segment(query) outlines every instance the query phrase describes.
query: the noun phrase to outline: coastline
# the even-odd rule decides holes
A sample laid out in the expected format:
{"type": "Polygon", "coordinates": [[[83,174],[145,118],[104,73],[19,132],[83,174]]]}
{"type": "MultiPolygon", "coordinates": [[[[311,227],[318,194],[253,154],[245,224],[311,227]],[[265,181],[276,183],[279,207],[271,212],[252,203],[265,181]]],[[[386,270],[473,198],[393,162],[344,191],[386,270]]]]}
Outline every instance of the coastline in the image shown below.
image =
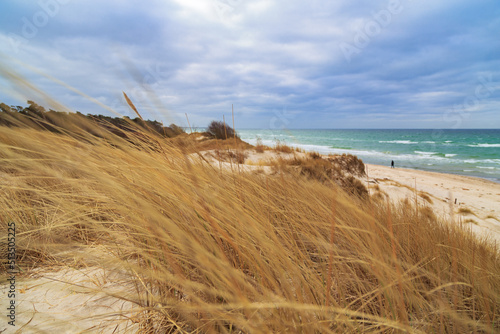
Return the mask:
{"type": "MultiPolygon", "coordinates": [[[[421,167],[416,168],[406,167],[407,166],[401,167],[397,167],[396,165],[396,169],[406,170],[413,171],[419,171],[432,174],[437,174],[441,175],[441,174],[454,176],[466,178],[470,178],[472,180],[478,180],[500,185],[500,181],[495,181],[498,179],[485,177],[483,176],[479,176],[464,174],[457,173],[457,172],[442,170],[439,171],[426,169],[421,167]]],[[[365,165],[371,165],[389,168],[391,167],[374,163],[365,163],[365,165]]]]}
{"type": "Polygon", "coordinates": [[[313,151],[323,154],[353,154],[368,164],[389,165],[393,159],[397,167],[401,167],[441,173],[448,173],[483,178],[500,184],[500,157],[495,152],[495,148],[500,146],[500,130],[472,129],[443,130],[437,134],[432,130],[425,129],[325,129],[309,130],[305,129],[283,130],[254,130],[241,130],[240,137],[255,146],[256,138],[261,138],[262,144],[273,147],[278,140],[283,144],[307,151],[313,151]]]}
{"type": "Polygon", "coordinates": [[[390,197],[393,201],[397,201],[406,199],[414,201],[417,192],[417,202],[431,207],[436,215],[448,220],[463,224],[482,237],[488,237],[500,243],[500,210],[498,206],[500,199],[500,184],[483,178],[446,173],[434,172],[404,168],[394,168],[372,164],[364,164],[367,168],[367,176],[368,188],[372,191],[378,188],[390,197]],[[451,207],[454,211],[452,216],[451,207]]]}

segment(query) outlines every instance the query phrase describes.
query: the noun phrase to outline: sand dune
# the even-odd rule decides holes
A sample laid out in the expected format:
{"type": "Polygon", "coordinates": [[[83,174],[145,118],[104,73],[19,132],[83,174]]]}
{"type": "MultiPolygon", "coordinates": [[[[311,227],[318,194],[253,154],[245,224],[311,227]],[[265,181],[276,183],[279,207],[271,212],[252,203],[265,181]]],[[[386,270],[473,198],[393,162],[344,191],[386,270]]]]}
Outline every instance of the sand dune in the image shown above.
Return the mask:
{"type": "MultiPolygon", "coordinates": [[[[363,180],[372,194],[379,190],[393,201],[398,201],[407,199],[414,202],[416,197],[418,205],[425,205],[431,207],[436,215],[451,221],[456,224],[461,224],[475,232],[480,236],[490,238],[500,243],[500,184],[484,179],[453,174],[430,172],[412,169],[394,168],[379,165],[365,164],[368,177],[363,180]]],[[[217,161],[215,154],[211,151],[204,152],[204,157],[216,166],[228,171],[232,168],[241,171],[258,171],[268,174],[272,173],[271,161],[278,158],[285,159],[290,159],[294,157],[303,157],[307,154],[302,152],[282,153],[269,150],[259,153],[254,150],[245,150],[246,157],[245,163],[239,166],[226,161],[222,162],[217,161]]]]}
{"type": "MultiPolygon", "coordinates": [[[[138,328],[134,322],[134,304],[126,300],[125,288],[119,284],[119,278],[110,272],[98,267],[79,270],[71,269],[37,272],[34,277],[19,277],[18,283],[17,306],[19,327],[26,325],[21,331],[25,333],[51,332],[66,333],[80,332],[89,330],[97,332],[136,332],[138,328]],[[110,297],[110,291],[115,291],[121,298],[110,297]]],[[[455,224],[462,224],[479,235],[500,241],[500,184],[481,179],[463,176],[381,166],[366,164],[367,176],[363,181],[368,187],[371,194],[379,193],[395,201],[405,200],[416,201],[420,205],[430,206],[436,214],[455,224]]],[[[272,174],[271,161],[279,157],[289,159],[296,155],[305,156],[302,152],[284,154],[270,151],[258,154],[253,150],[247,150],[245,164],[239,165],[229,162],[218,162],[212,152],[203,152],[204,159],[215,167],[230,172],[253,172],[257,171],[267,174],[272,174]]],[[[9,300],[5,299],[0,302],[0,307],[5,308],[9,300]]],[[[8,285],[2,284],[4,292],[8,285]]],[[[133,291],[133,287],[127,290],[133,291]]]]}

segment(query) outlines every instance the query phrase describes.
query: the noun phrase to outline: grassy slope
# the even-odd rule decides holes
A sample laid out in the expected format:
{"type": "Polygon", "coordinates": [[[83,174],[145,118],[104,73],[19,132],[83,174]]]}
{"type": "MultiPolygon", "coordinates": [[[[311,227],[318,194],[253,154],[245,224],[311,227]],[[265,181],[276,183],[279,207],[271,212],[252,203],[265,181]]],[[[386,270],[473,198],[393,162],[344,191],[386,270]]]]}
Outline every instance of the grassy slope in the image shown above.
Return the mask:
{"type": "MultiPolygon", "coordinates": [[[[105,248],[98,264],[111,270],[126,269],[128,280],[137,287],[132,301],[142,309],[142,325],[145,331],[165,332],[167,328],[190,332],[375,332],[494,332],[499,330],[500,264],[497,249],[448,222],[440,222],[425,208],[417,209],[408,203],[393,205],[374,200],[362,200],[349,196],[335,185],[286,174],[269,176],[223,172],[204,163],[187,158],[184,152],[193,150],[187,141],[180,148],[162,139],[147,139],[145,134],[132,143],[111,135],[104,139],[71,137],[29,129],[0,127],[0,229],[6,231],[7,221],[17,222],[19,262],[25,265],[74,265],[70,249],[105,248]]],[[[4,232],[0,237],[2,244],[7,236],[4,232]]]]}

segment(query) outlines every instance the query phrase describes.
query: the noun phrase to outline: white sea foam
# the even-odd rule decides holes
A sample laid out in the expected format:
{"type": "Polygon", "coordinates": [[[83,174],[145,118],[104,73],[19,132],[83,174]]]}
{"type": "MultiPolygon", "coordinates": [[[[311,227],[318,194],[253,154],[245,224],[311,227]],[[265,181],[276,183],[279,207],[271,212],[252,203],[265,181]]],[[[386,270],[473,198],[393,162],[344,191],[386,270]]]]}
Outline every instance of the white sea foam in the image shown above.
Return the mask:
{"type": "Polygon", "coordinates": [[[418,142],[414,142],[409,140],[393,140],[391,141],[379,141],[379,143],[387,143],[404,144],[418,144],[418,142]]]}
{"type": "Polygon", "coordinates": [[[445,157],[453,157],[457,155],[458,154],[445,154],[445,157]]]}
{"type": "Polygon", "coordinates": [[[500,147],[500,144],[475,144],[471,145],[467,145],[470,147],[481,147],[485,148],[496,147],[500,147]]]}
{"type": "Polygon", "coordinates": [[[463,161],[466,163],[474,164],[481,163],[489,163],[500,164],[500,159],[485,159],[481,160],[475,159],[467,159],[463,161]]]}
{"type": "Polygon", "coordinates": [[[437,152],[431,152],[417,151],[413,151],[416,153],[422,155],[434,155],[439,153],[437,152]]]}
{"type": "MultiPolygon", "coordinates": [[[[323,145],[301,144],[286,142],[286,144],[292,147],[297,147],[309,151],[315,151],[324,154],[350,154],[358,156],[361,158],[370,158],[387,160],[408,161],[431,161],[435,162],[440,161],[445,161],[448,163],[460,163],[463,161],[446,158],[441,156],[437,156],[438,152],[426,152],[414,151],[418,154],[396,154],[389,152],[384,152],[372,150],[337,148],[323,145]]],[[[276,142],[272,140],[262,140],[262,144],[273,147],[276,143],[276,142]]],[[[254,145],[256,144],[256,140],[248,140],[249,143],[254,145]]]]}

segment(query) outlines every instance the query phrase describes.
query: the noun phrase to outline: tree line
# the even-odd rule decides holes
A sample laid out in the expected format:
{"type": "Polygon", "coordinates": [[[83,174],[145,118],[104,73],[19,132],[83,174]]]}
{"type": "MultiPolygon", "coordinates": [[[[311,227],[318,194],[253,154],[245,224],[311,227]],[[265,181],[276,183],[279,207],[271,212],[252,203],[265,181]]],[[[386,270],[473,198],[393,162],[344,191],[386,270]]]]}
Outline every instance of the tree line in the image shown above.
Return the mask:
{"type": "Polygon", "coordinates": [[[16,106],[9,106],[4,103],[0,103],[0,125],[11,127],[27,127],[59,133],[69,133],[82,130],[98,137],[103,137],[103,131],[111,132],[121,137],[126,137],[131,133],[137,133],[143,131],[150,132],[162,137],[174,137],[185,132],[182,128],[174,124],[168,126],[164,126],[159,121],[144,120],[137,117],[133,119],[127,116],[121,117],[113,117],[102,115],[83,114],[79,112],[73,113],[52,110],[48,110],[32,101],[27,101],[28,107],[16,106]]]}

